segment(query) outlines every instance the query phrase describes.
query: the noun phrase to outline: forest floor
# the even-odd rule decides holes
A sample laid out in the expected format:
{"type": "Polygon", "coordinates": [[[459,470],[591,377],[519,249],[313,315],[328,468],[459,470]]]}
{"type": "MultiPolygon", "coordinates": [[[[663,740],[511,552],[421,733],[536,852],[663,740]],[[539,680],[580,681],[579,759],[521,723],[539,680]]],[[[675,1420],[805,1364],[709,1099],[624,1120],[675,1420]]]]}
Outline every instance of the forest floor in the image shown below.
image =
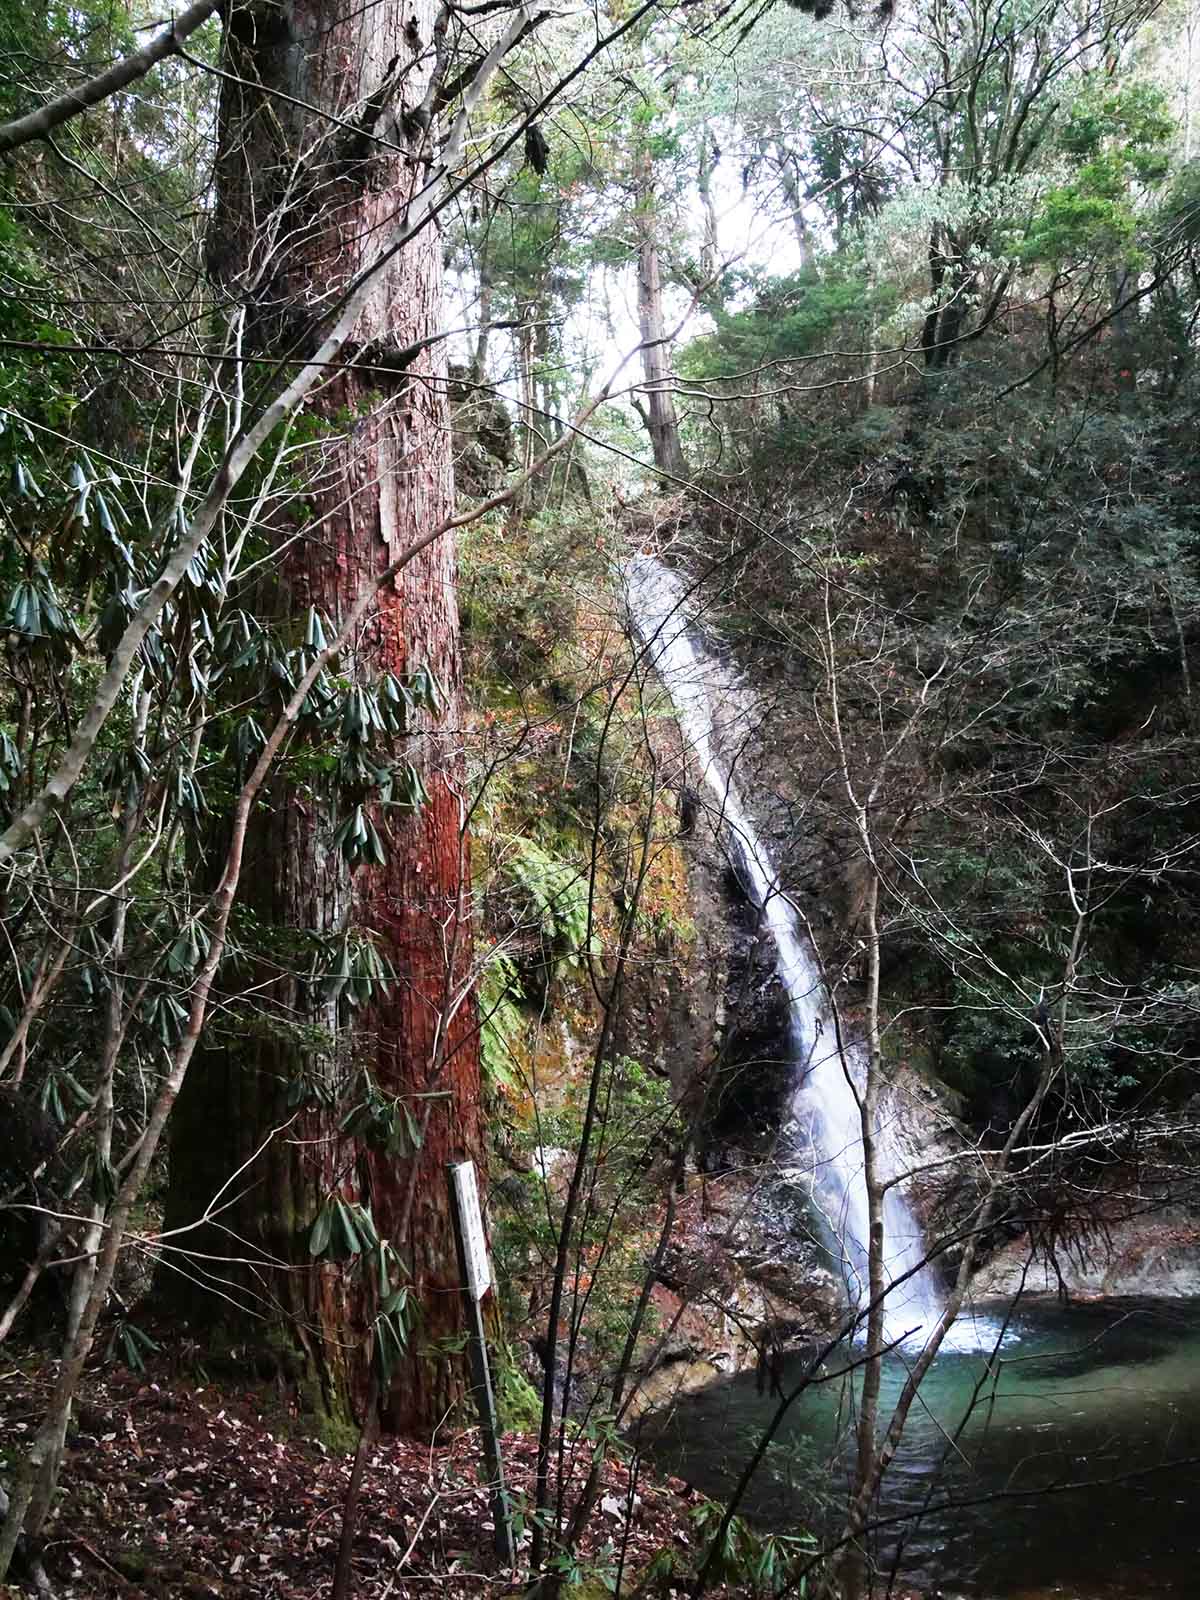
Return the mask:
{"type": "MultiPolygon", "coordinates": [[[[155,1360],[141,1374],[113,1364],[87,1375],[70,1434],[58,1505],[46,1530],[45,1565],[59,1600],[75,1597],[232,1597],[310,1600],[329,1595],[341,1527],[342,1505],[351,1459],[305,1437],[287,1436],[286,1417],[272,1416],[262,1388],[238,1391],[181,1375],[155,1360]]],[[[365,1480],[354,1550],[355,1600],[409,1600],[521,1592],[511,1574],[497,1574],[488,1492],[480,1483],[479,1434],[449,1430],[431,1445],[389,1438],[378,1444],[365,1480]]],[[[687,1560],[695,1495],[681,1480],[635,1479],[614,1455],[605,1462],[602,1492],[580,1551],[581,1563],[614,1572],[623,1555],[626,1594],[657,1551],[670,1547],[687,1560]]],[[[30,1356],[7,1357],[0,1369],[0,1467],[12,1468],[18,1445],[36,1429],[55,1368],[30,1356]]],[[[537,1442],[531,1435],[511,1434],[503,1441],[507,1478],[515,1502],[531,1499],[537,1442]]],[[[587,1474],[590,1447],[581,1440],[569,1468],[576,1488],[587,1474]]]]}

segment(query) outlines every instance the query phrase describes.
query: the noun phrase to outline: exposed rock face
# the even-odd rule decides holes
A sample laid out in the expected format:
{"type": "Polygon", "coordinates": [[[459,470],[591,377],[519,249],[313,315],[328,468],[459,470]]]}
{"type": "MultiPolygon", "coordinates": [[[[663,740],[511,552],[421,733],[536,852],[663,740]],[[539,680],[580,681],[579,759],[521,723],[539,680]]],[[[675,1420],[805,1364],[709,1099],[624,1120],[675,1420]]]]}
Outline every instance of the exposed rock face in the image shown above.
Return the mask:
{"type": "Polygon", "coordinates": [[[964,1241],[986,1191],[987,1182],[984,1158],[976,1152],[967,1132],[950,1111],[942,1093],[909,1066],[900,1066],[892,1075],[881,1098],[880,1123],[886,1162],[892,1173],[910,1175],[899,1185],[923,1230],[938,1274],[947,1281],[957,1269],[964,1241]]]}
{"type": "Polygon", "coordinates": [[[669,1080],[685,1111],[694,1111],[703,1080],[713,1062],[724,1021],[731,941],[728,911],[708,839],[680,837],[673,850],[677,865],[672,868],[679,908],[689,924],[686,941],[666,926],[658,932],[653,952],[643,962],[631,961],[625,978],[622,1008],[615,1024],[615,1051],[634,1057],[669,1080]]]}
{"type": "Polygon", "coordinates": [[[741,940],[731,956],[728,996],[726,1002],[727,1023],[721,1038],[715,1078],[704,1131],[712,1169],[717,1170],[728,1164],[730,1149],[765,1157],[775,1156],[791,1096],[792,1069],[787,1022],[787,999],[775,967],[774,951],[768,940],[751,937],[741,940]]]}
{"type": "Polygon", "coordinates": [[[653,1295],[657,1333],[648,1335],[634,1416],[657,1407],[678,1394],[755,1366],[768,1376],[772,1360],[823,1335],[836,1324],[843,1295],[827,1267],[810,1224],[805,1195],[764,1167],[747,1167],[717,1178],[693,1178],[678,1213],[678,1224],[653,1295]]]}
{"type": "MultiPolygon", "coordinates": [[[[703,803],[681,826],[674,848],[679,860],[679,900],[689,916],[690,938],[685,947],[664,932],[654,961],[629,968],[615,1046],[668,1077],[689,1123],[695,1124],[691,1150],[700,1169],[712,1173],[738,1163],[742,1153],[770,1151],[782,1125],[790,1086],[786,1000],[776,972],[775,951],[730,862],[722,818],[703,803]]],[[[677,728],[671,723],[655,732],[665,762],[687,770],[677,728]]]]}
{"type": "Polygon", "coordinates": [[[1099,1227],[1088,1239],[1057,1247],[1051,1255],[1038,1251],[1026,1235],[1008,1242],[976,1275],[973,1286],[976,1297],[1011,1300],[1016,1294],[1054,1294],[1070,1298],[1088,1298],[1136,1296],[1177,1297],[1200,1296],[1200,1223],[1195,1216],[1175,1207],[1127,1218],[1099,1227]]]}

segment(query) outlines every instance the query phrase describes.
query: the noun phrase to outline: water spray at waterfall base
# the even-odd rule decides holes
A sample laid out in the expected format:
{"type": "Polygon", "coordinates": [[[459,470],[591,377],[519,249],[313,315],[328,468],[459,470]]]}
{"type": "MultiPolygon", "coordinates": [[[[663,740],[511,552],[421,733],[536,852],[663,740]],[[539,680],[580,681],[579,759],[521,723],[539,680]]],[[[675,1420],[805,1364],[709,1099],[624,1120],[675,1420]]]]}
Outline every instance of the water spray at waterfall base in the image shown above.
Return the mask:
{"type": "MultiPolygon", "coordinates": [[[[859,1095],[866,1067],[861,1052],[836,1036],[814,952],[718,749],[716,720],[722,675],[688,628],[686,583],[652,556],[641,555],[628,562],[623,574],[631,621],[670,699],[687,750],[714,805],[745,887],[775,945],[777,971],[788,999],[791,1116],[806,1138],[795,1138],[793,1156],[829,1233],[852,1307],[867,1309],[869,1213],[859,1095]]],[[[884,1335],[888,1343],[922,1344],[941,1316],[945,1298],[928,1262],[921,1228],[898,1187],[886,1189],[883,1204],[885,1282],[884,1335]]]]}

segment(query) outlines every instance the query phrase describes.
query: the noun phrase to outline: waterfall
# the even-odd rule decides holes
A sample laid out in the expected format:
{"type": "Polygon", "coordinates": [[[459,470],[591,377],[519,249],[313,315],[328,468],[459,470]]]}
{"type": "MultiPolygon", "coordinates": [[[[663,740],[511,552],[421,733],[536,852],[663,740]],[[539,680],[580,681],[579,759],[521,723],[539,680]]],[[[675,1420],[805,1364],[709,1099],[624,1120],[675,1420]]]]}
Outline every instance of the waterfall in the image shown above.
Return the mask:
{"type": "MultiPolygon", "coordinates": [[[[849,1040],[839,1052],[813,950],[717,747],[716,719],[720,674],[687,628],[685,583],[655,559],[644,554],[629,561],[623,573],[631,620],[672,702],[684,742],[723,823],[750,894],[775,945],[777,970],[788,1000],[792,1067],[791,1107],[795,1124],[807,1130],[811,1167],[807,1174],[812,1197],[831,1230],[852,1306],[866,1303],[868,1214],[859,1106],[854,1085],[862,1082],[865,1062],[849,1040]]],[[[884,1200],[884,1257],[886,1282],[885,1335],[889,1342],[928,1333],[944,1304],[934,1274],[925,1264],[921,1229],[898,1188],[890,1188],[884,1200]]]]}

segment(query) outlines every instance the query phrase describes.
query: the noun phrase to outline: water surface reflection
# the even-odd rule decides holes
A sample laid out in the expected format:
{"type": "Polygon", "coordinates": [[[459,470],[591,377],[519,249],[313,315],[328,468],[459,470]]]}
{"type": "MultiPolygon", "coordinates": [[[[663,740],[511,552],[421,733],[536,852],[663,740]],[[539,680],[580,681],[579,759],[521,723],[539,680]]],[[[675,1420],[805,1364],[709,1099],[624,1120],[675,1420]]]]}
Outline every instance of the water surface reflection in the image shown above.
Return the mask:
{"type": "MultiPolygon", "coordinates": [[[[942,1353],[927,1379],[880,1501],[876,1557],[914,1583],[946,1586],[970,1595],[1041,1600],[1057,1595],[1082,1600],[1200,1593],[1200,1302],[1140,1302],[1086,1306],[1030,1305],[1015,1320],[1010,1338],[998,1347],[942,1353]]],[[[845,1439],[856,1405],[856,1381],[835,1368],[792,1408],[746,1501],[746,1512],[758,1523],[789,1531],[833,1520],[849,1476],[845,1439]]],[[[654,1449],[661,1462],[716,1498],[725,1495],[775,1407],[770,1397],[758,1395],[752,1374],[687,1397],[661,1422],[654,1449]]],[[[900,1392],[907,1363],[899,1356],[889,1359],[884,1386],[885,1408],[900,1392]]],[[[798,1360],[789,1366],[782,1382],[794,1384],[803,1368],[798,1360]]]]}

